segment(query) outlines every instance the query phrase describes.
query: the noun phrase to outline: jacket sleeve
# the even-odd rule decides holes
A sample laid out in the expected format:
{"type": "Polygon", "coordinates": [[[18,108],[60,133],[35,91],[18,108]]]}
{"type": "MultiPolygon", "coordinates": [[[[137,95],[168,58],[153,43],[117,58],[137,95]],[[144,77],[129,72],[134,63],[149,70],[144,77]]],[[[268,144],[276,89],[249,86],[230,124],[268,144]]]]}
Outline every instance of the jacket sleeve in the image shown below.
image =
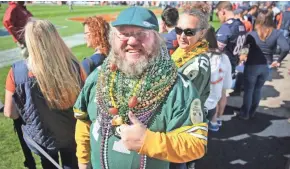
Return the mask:
{"type": "Polygon", "coordinates": [[[198,91],[199,95],[200,95],[200,99],[202,103],[203,106],[210,93],[210,78],[211,70],[209,58],[206,56],[202,55],[200,56],[199,67],[199,72],[196,78],[193,79],[193,82],[198,91]]]}
{"type": "Polygon", "coordinates": [[[146,145],[144,143],[139,152],[141,154],[145,154],[150,157],[158,159],[172,162],[177,163],[182,163],[192,161],[199,158],[203,157],[206,151],[207,139],[207,131],[208,131],[206,123],[200,123],[190,126],[185,126],[171,132],[166,133],[154,132],[147,130],[145,140],[146,145]]]}
{"type": "Polygon", "coordinates": [[[78,158],[78,162],[84,164],[88,163],[90,159],[90,134],[91,120],[89,116],[88,110],[88,106],[91,101],[92,103],[92,99],[94,94],[92,92],[91,94],[91,89],[96,86],[95,85],[96,73],[93,73],[92,76],[88,77],[82,89],[74,106],[74,115],[77,120],[76,127],[75,138],[77,146],[77,152],[76,154],[78,158]]]}
{"type": "Polygon", "coordinates": [[[78,159],[78,163],[85,164],[89,163],[90,159],[90,122],[86,121],[77,120],[76,127],[75,138],[77,146],[77,151],[76,155],[78,159]]]}
{"type": "Polygon", "coordinates": [[[281,32],[280,34],[279,32],[279,35],[277,39],[277,44],[281,49],[280,57],[279,57],[277,61],[280,63],[288,54],[290,49],[289,48],[289,44],[286,39],[281,32]]]}
{"type": "Polygon", "coordinates": [[[167,100],[163,106],[162,113],[166,113],[166,128],[166,132],[161,132],[157,131],[147,130],[144,143],[143,144],[139,151],[140,154],[144,154],[150,157],[158,159],[177,163],[181,163],[188,162],[201,158],[205,154],[206,150],[207,140],[207,136],[208,128],[206,123],[204,123],[204,117],[200,100],[198,94],[192,83],[188,84],[183,78],[181,85],[179,80],[177,86],[179,87],[174,87],[167,100]]]}
{"type": "Polygon", "coordinates": [[[78,162],[84,164],[88,163],[90,159],[90,125],[89,116],[87,112],[87,105],[88,105],[86,89],[86,84],[85,84],[74,106],[74,115],[77,120],[76,126],[75,137],[76,142],[77,146],[77,150],[76,154],[78,159],[78,162]]]}

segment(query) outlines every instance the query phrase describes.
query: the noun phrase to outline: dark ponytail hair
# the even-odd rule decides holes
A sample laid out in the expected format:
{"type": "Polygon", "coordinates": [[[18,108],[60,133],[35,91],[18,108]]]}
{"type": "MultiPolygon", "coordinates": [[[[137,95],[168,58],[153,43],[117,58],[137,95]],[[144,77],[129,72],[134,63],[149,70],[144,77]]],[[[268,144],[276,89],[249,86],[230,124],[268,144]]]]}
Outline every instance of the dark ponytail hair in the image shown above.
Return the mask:
{"type": "Polygon", "coordinates": [[[273,29],[275,24],[273,18],[274,16],[272,10],[267,9],[263,9],[259,11],[257,18],[255,22],[256,25],[258,25],[266,27],[273,27],[273,29]]]}
{"type": "Polygon", "coordinates": [[[267,9],[263,9],[259,11],[257,18],[255,22],[255,28],[261,40],[265,40],[271,33],[275,26],[275,24],[273,18],[274,16],[272,10],[267,9]]]}

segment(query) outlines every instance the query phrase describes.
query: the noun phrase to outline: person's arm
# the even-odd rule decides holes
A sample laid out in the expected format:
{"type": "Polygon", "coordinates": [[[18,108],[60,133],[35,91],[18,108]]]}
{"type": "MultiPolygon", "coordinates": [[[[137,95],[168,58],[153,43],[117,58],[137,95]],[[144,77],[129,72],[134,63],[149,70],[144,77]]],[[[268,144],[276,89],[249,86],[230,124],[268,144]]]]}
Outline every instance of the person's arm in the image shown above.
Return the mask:
{"type": "Polygon", "coordinates": [[[13,119],[18,119],[19,117],[19,115],[16,110],[15,106],[13,102],[13,98],[12,97],[14,93],[13,93],[8,90],[6,90],[5,93],[5,99],[4,114],[7,117],[13,119]]]}
{"type": "Polygon", "coordinates": [[[154,132],[147,129],[144,143],[139,151],[140,154],[145,154],[149,157],[167,161],[178,163],[182,163],[192,161],[200,158],[204,156],[206,151],[207,139],[207,131],[208,131],[206,123],[200,123],[195,125],[180,127],[179,129],[166,133],[158,132],[154,132]]]}
{"type": "Polygon", "coordinates": [[[93,73],[92,76],[88,77],[81,91],[75,104],[73,109],[74,111],[74,115],[77,120],[75,136],[77,147],[77,152],[76,154],[78,159],[79,167],[83,169],[87,169],[86,168],[84,168],[89,166],[90,156],[90,127],[91,123],[88,112],[88,104],[92,101],[91,92],[90,92],[93,87],[95,87],[95,81],[96,77],[93,73]]]}
{"type": "Polygon", "coordinates": [[[281,51],[280,56],[277,61],[279,63],[281,63],[284,58],[288,55],[290,49],[289,44],[286,39],[281,32],[279,36],[277,39],[277,45],[280,47],[281,51]]]}
{"type": "Polygon", "coordinates": [[[90,161],[90,122],[86,121],[77,120],[76,127],[75,138],[77,146],[77,151],[76,155],[78,159],[79,167],[81,169],[85,169],[87,168],[90,161]]]}
{"type": "Polygon", "coordinates": [[[86,165],[89,163],[90,159],[90,123],[88,119],[88,114],[86,110],[87,104],[86,97],[84,93],[85,92],[84,87],[78,98],[74,107],[74,115],[77,120],[76,127],[75,138],[77,146],[77,150],[76,154],[77,156],[79,165],[86,165]]]}
{"type": "Polygon", "coordinates": [[[231,35],[231,31],[228,26],[224,25],[222,25],[220,29],[217,32],[216,36],[219,50],[222,51],[223,51],[226,46],[227,46],[229,38],[231,35]]]}
{"type": "Polygon", "coordinates": [[[13,72],[11,68],[7,76],[6,81],[5,101],[4,111],[4,115],[9,118],[15,119],[19,118],[19,115],[17,111],[13,102],[13,97],[12,97],[15,91],[15,86],[13,72]]]}

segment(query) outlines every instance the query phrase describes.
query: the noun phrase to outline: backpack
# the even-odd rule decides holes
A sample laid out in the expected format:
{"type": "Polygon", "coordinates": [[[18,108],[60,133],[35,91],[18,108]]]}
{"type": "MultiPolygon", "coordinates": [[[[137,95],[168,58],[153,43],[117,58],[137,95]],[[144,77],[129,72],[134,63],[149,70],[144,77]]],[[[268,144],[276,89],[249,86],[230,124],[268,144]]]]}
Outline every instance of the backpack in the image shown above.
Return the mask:
{"type": "Polygon", "coordinates": [[[54,153],[58,152],[60,148],[67,148],[72,147],[76,145],[74,137],[76,120],[74,117],[72,108],[66,110],[62,110],[50,109],[47,104],[41,92],[37,83],[36,79],[28,76],[29,71],[25,62],[26,61],[19,61],[12,65],[13,72],[16,89],[13,95],[13,100],[15,104],[19,114],[23,121],[22,129],[25,137],[24,138],[29,148],[35,153],[39,155],[43,154],[36,148],[37,147],[32,145],[30,140],[32,140],[36,143],[48,153],[54,153]]]}

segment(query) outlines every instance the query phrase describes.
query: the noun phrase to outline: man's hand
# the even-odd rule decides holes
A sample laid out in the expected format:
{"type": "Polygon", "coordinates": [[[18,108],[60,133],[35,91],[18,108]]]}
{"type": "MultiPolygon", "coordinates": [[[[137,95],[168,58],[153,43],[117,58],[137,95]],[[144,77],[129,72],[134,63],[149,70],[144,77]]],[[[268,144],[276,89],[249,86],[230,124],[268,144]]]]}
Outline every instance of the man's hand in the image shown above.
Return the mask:
{"type": "Polygon", "coordinates": [[[280,67],[281,64],[279,62],[275,61],[271,64],[271,67],[280,67]]]}
{"type": "Polygon", "coordinates": [[[120,131],[121,139],[126,148],[129,150],[138,152],[141,148],[144,142],[147,128],[146,127],[145,125],[140,122],[134,114],[130,111],[128,115],[130,120],[132,123],[132,125],[121,125],[120,127],[120,131]]]}

